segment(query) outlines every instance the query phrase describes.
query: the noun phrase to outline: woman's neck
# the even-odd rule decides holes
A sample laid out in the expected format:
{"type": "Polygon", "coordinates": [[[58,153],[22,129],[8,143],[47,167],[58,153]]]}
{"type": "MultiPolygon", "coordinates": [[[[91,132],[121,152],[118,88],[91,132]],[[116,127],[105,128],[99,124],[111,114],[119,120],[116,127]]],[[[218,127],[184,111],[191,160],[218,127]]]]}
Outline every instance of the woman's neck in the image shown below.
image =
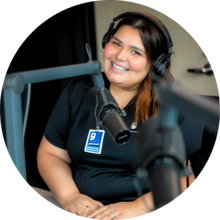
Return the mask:
{"type": "Polygon", "coordinates": [[[130,89],[123,88],[114,84],[110,83],[109,90],[117,102],[120,108],[123,109],[131,100],[137,93],[138,91],[138,89],[134,89],[128,88],[130,89]]]}

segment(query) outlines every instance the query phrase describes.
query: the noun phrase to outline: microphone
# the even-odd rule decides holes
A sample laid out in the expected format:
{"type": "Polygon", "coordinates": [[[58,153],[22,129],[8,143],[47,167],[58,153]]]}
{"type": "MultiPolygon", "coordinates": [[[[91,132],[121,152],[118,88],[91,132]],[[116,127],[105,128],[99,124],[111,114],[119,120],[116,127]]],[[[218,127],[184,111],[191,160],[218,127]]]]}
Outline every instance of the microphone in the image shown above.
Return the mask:
{"type": "Polygon", "coordinates": [[[137,174],[139,178],[147,175],[152,191],[155,209],[160,208],[170,202],[174,199],[181,194],[180,176],[184,174],[184,169],[185,151],[183,139],[180,129],[177,125],[172,127],[168,128],[161,126],[159,117],[155,117],[147,120],[141,127],[137,136],[138,156],[139,169],[137,170],[137,174]]]}
{"type": "Polygon", "coordinates": [[[202,68],[198,69],[194,68],[195,69],[187,69],[188,72],[195,73],[204,73],[209,76],[213,75],[213,70],[209,63],[208,63],[202,68]]]}
{"type": "Polygon", "coordinates": [[[87,107],[87,108],[92,115],[95,119],[103,128],[109,135],[113,140],[115,142],[120,145],[127,143],[130,140],[131,134],[127,126],[120,115],[121,111],[116,101],[109,91],[104,87],[101,88],[93,87],[86,94],[84,100],[87,107]]]}

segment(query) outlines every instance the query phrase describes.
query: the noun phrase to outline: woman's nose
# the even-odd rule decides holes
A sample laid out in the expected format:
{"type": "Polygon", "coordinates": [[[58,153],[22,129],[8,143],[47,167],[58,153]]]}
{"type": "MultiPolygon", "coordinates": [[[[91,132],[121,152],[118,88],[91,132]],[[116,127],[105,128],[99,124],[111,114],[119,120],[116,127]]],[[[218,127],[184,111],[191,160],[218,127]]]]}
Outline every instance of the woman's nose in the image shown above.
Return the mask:
{"type": "Polygon", "coordinates": [[[127,51],[123,48],[122,48],[118,51],[117,56],[117,57],[119,60],[123,60],[123,61],[127,60],[127,51]]]}

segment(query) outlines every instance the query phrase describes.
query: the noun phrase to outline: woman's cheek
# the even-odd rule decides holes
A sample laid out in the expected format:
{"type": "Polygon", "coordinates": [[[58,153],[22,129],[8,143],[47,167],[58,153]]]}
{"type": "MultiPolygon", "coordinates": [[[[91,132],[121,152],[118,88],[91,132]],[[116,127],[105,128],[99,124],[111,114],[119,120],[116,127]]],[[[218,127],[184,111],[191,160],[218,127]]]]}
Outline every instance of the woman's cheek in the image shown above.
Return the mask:
{"type": "Polygon", "coordinates": [[[110,43],[112,42],[110,42],[106,44],[104,51],[104,55],[108,60],[114,53],[114,48],[112,44],[110,43]]]}
{"type": "Polygon", "coordinates": [[[135,71],[142,70],[146,68],[147,68],[147,61],[144,59],[136,59],[132,58],[134,59],[130,59],[129,65],[131,69],[133,69],[135,71]]]}

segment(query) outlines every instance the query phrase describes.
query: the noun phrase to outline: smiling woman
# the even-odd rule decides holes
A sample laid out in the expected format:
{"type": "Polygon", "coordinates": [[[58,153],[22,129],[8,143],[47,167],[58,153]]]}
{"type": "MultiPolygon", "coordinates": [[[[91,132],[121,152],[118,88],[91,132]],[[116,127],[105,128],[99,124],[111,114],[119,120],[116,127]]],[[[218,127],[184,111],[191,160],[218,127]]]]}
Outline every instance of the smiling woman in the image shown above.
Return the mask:
{"type": "Polygon", "coordinates": [[[105,85],[114,97],[121,109],[125,110],[127,115],[122,118],[132,133],[131,140],[120,147],[106,135],[103,140],[100,154],[84,151],[88,133],[96,127],[96,121],[87,109],[83,100],[87,91],[93,86],[90,77],[79,78],[72,81],[63,92],[58,100],[49,120],[38,151],[38,167],[41,174],[54,196],[64,209],[77,215],[99,219],[124,219],[139,216],[149,212],[154,208],[149,185],[145,180],[137,180],[136,171],[137,148],[136,138],[140,124],[149,117],[157,115],[159,109],[152,91],[154,86],[153,75],[155,74],[166,80],[173,78],[169,71],[172,42],[166,29],[159,20],[148,14],[136,12],[129,12],[118,16],[115,20],[120,20],[116,28],[113,28],[114,22],[110,26],[108,33],[104,36],[102,44],[104,49],[103,64],[105,85]],[[142,187],[138,191],[134,184],[135,179],[142,187]]]}

